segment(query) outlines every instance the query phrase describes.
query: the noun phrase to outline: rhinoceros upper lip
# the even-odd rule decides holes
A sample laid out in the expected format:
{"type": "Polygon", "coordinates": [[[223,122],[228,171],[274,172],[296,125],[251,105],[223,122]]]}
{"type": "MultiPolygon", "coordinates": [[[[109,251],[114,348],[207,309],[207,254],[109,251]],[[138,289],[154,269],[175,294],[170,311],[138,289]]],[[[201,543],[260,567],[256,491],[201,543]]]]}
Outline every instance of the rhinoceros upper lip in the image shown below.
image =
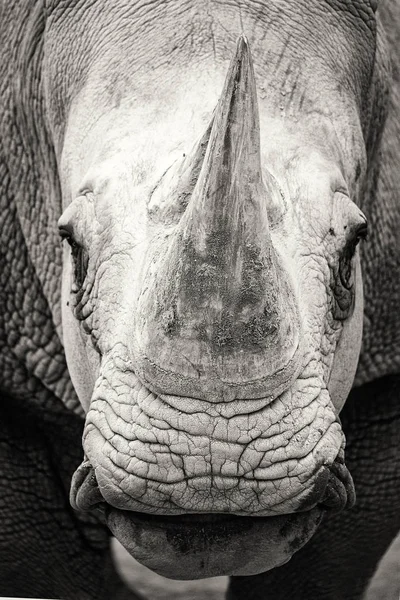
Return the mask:
{"type": "MultiPolygon", "coordinates": [[[[336,459],[329,469],[329,476],[322,499],[310,504],[304,511],[316,505],[330,512],[337,512],[354,505],[355,497],[354,487],[350,473],[344,463],[343,451],[341,451],[336,459]]],[[[74,509],[87,511],[99,506],[106,507],[107,505],[102,495],[97,482],[94,469],[89,461],[85,460],[74,474],[71,486],[70,502],[74,509]]],[[[146,519],[166,525],[176,522],[182,523],[207,523],[218,522],[231,519],[237,516],[232,514],[204,513],[186,513],[175,516],[171,515],[156,515],[145,512],[126,511],[139,516],[142,520],[146,519]]],[[[264,518],[251,515],[247,516],[239,515],[243,518],[264,518]]]]}

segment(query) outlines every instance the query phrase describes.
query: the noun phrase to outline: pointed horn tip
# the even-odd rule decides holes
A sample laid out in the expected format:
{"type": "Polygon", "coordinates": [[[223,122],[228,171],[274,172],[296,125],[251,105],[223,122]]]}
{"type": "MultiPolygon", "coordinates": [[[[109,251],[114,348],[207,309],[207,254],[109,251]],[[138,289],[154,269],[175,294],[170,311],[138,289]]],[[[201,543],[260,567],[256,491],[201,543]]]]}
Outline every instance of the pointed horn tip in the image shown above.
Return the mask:
{"type": "Polygon", "coordinates": [[[248,47],[249,45],[248,39],[246,35],[242,33],[238,38],[237,43],[237,45],[241,45],[242,44],[248,47]]]}
{"type": "Polygon", "coordinates": [[[237,40],[235,56],[234,60],[240,63],[244,60],[252,63],[251,52],[249,42],[247,37],[242,33],[237,40]]]}

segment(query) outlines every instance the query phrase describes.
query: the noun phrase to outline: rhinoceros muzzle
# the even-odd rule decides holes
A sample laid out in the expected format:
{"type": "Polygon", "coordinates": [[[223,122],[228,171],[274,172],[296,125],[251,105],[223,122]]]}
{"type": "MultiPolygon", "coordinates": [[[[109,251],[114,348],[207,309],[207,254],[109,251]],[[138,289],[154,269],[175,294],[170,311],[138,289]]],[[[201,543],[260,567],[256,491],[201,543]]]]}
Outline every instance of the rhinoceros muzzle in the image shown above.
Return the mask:
{"type": "Polygon", "coordinates": [[[355,501],[353,481],[344,461],[342,450],[331,467],[323,467],[312,492],[298,512],[281,516],[259,517],[251,515],[187,513],[175,516],[117,509],[105,501],[97,482],[94,469],[88,460],[83,462],[74,475],[71,488],[71,504],[75,509],[83,511],[94,510],[116,537],[135,558],[161,575],[177,579],[200,578],[222,575],[251,575],[271,569],[283,564],[310,539],[326,514],[338,512],[353,505],[355,501]]]}

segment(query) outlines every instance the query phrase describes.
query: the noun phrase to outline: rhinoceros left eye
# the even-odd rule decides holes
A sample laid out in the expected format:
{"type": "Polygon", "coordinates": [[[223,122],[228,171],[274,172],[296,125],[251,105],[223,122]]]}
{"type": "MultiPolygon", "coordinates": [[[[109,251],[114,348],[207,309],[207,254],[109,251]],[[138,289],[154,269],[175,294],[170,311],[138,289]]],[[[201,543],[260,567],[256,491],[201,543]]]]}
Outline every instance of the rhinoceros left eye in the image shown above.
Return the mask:
{"type": "Polygon", "coordinates": [[[354,303],[354,284],[355,280],[354,273],[354,259],[357,246],[362,239],[366,239],[367,235],[367,224],[365,222],[354,231],[348,240],[339,258],[339,264],[333,275],[333,283],[332,287],[335,300],[334,313],[334,317],[339,320],[343,320],[350,316],[354,303]]]}
{"type": "Polygon", "coordinates": [[[76,242],[69,231],[60,228],[60,235],[63,240],[67,241],[71,249],[71,253],[74,265],[74,280],[71,289],[72,292],[76,293],[80,291],[84,282],[87,272],[88,263],[89,261],[87,253],[83,247],[76,242]]]}

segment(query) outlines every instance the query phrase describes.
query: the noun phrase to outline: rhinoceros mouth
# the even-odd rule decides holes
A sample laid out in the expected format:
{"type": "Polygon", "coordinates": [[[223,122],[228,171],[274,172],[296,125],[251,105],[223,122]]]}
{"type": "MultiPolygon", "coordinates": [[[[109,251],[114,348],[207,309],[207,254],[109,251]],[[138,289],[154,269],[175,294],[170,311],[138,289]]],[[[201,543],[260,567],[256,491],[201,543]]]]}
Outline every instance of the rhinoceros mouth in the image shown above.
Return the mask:
{"type": "Polygon", "coordinates": [[[328,481],[324,483],[325,492],[317,502],[314,496],[297,513],[274,516],[246,516],[222,513],[189,513],[173,515],[156,514],[115,508],[105,501],[98,486],[94,470],[89,461],[85,460],[74,475],[71,491],[71,502],[74,508],[81,510],[94,510],[133,557],[152,570],[164,576],[176,579],[193,579],[224,575],[253,575],[282,565],[313,536],[324,515],[331,512],[337,512],[354,503],[354,490],[350,476],[341,454],[328,471],[328,481]]]}
{"type": "Polygon", "coordinates": [[[254,575],[285,564],[313,535],[324,515],[324,511],[318,507],[308,512],[274,517],[242,517],[234,515],[184,515],[173,517],[164,517],[115,509],[108,506],[105,510],[106,523],[115,536],[135,559],[160,575],[174,579],[198,579],[223,575],[254,575]]]}

